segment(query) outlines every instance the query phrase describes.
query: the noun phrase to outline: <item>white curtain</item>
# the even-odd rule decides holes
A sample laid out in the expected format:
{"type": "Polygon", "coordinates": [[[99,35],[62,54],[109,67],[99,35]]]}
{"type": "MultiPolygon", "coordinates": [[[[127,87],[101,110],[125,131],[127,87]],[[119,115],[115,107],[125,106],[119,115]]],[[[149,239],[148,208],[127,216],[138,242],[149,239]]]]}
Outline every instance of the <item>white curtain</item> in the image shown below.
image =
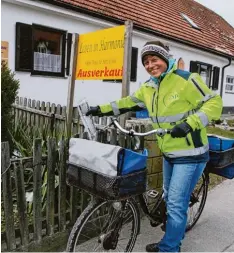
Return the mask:
{"type": "Polygon", "coordinates": [[[49,54],[47,53],[34,52],[34,70],[40,71],[44,71],[51,72],[59,73],[61,72],[62,56],[60,55],[49,54]]]}

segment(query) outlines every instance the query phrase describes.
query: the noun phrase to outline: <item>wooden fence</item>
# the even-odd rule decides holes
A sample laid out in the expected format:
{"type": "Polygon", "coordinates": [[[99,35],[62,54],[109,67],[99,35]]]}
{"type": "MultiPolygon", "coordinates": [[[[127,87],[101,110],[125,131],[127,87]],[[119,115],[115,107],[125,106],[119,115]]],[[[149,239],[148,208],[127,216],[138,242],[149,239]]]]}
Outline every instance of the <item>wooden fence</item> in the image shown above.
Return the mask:
{"type": "MultiPolygon", "coordinates": [[[[86,206],[90,198],[87,194],[72,187],[66,186],[66,162],[68,153],[66,139],[61,139],[58,149],[55,138],[48,138],[47,144],[48,154],[43,156],[42,151],[42,144],[41,139],[34,139],[33,157],[29,157],[20,159],[10,159],[9,146],[8,142],[2,143],[2,193],[3,204],[2,209],[2,231],[1,235],[2,241],[2,251],[16,251],[20,250],[27,251],[47,251],[66,244],[69,228],[86,206]],[[33,210],[30,214],[29,210],[29,204],[26,200],[26,191],[28,184],[25,171],[30,169],[32,173],[33,195],[33,203],[32,201],[33,210]]],[[[100,135],[100,139],[105,140],[100,135]]]]}
{"type": "MultiPolygon", "coordinates": [[[[28,157],[16,159],[10,159],[9,143],[2,143],[2,162],[1,166],[2,172],[2,228],[1,232],[2,246],[2,251],[50,251],[63,250],[66,245],[70,229],[79,215],[83,211],[90,199],[88,194],[75,188],[66,185],[66,172],[67,168],[66,163],[68,156],[68,142],[63,136],[58,147],[58,141],[53,134],[46,140],[47,146],[45,153],[43,153],[41,138],[34,140],[32,157],[28,157]],[[30,194],[34,196],[31,203],[28,197],[30,194]]],[[[15,122],[22,121],[33,127],[37,126],[40,131],[47,123],[52,133],[57,128],[65,136],[66,128],[66,107],[62,107],[58,105],[22,98],[18,98],[14,106],[14,110],[15,122]]],[[[150,150],[148,164],[149,178],[148,183],[155,188],[161,187],[161,155],[158,149],[155,149],[155,136],[151,136],[144,138],[140,138],[140,148],[146,147],[150,150]]],[[[131,146],[131,137],[122,135],[115,128],[110,128],[105,131],[99,132],[98,137],[98,141],[130,148],[131,146]]],[[[77,135],[81,138],[87,137],[82,124],[80,121],[77,108],[73,108],[73,116],[72,133],[77,135]]],[[[142,124],[137,121],[129,122],[136,131],[143,132],[151,130],[147,124],[142,124]]],[[[109,120],[108,118],[99,118],[95,117],[95,123],[103,125],[106,125],[109,120]]]]}
{"type": "MultiPolygon", "coordinates": [[[[57,105],[53,103],[29,99],[21,97],[17,97],[15,102],[13,106],[14,113],[15,125],[20,122],[25,122],[29,126],[37,127],[41,132],[43,128],[47,127],[51,134],[53,135],[56,131],[63,135],[66,135],[67,130],[66,127],[66,106],[57,105]]],[[[82,123],[79,118],[78,109],[77,107],[73,107],[73,118],[72,123],[71,130],[72,136],[80,132],[80,127],[82,123]]],[[[95,124],[106,125],[109,120],[107,117],[98,118],[100,117],[94,117],[95,124]]]]}
{"type": "MultiPolygon", "coordinates": [[[[8,143],[2,143],[2,162],[1,166],[2,172],[2,198],[3,202],[2,209],[2,231],[1,235],[2,241],[2,251],[54,251],[60,247],[64,247],[66,244],[70,228],[90,200],[90,196],[86,193],[73,187],[66,186],[66,161],[68,156],[67,141],[64,139],[61,140],[58,148],[55,138],[48,138],[47,143],[47,155],[42,154],[42,143],[41,139],[34,139],[33,156],[19,159],[10,159],[9,147],[8,143]],[[26,200],[29,176],[25,171],[31,171],[33,190],[33,200],[31,204],[26,200]],[[31,213],[29,209],[30,204],[33,208],[31,213]]],[[[105,143],[116,144],[127,147],[131,145],[131,138],[117,133],[116,129],[109,129],[104,132],[100,132],[98,136],[98,141],[105,143]]],[[[141,138],[141,148],[144,144],[144,140],[141,138]]],[[[81,136],[85,138],[86,134],[84,132],[81,136]]]]}

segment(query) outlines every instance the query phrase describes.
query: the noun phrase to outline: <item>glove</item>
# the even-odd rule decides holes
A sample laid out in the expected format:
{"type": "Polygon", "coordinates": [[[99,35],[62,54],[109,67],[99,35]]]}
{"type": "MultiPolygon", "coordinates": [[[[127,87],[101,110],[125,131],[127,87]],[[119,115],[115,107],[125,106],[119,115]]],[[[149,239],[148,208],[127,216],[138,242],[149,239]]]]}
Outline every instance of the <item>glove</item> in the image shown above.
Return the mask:
{"type": "Polygon", "coordinates": [[[95,106],[95,107],[90,106],[90,108],[86,114],[86,116],[92,115],[93,116],[100,116],[101,115],[101,111],[99,106],[95,106]]]}
{"type": "Polygon", "coordinates": [[[175,126],[174,127],[171,132],[171,136],[174,138],[179,138],[186,137],[187,134],[192,131],[192,129],[190,125],[186,122],[182,122],[184,123],[181,123],[175,126]]]}

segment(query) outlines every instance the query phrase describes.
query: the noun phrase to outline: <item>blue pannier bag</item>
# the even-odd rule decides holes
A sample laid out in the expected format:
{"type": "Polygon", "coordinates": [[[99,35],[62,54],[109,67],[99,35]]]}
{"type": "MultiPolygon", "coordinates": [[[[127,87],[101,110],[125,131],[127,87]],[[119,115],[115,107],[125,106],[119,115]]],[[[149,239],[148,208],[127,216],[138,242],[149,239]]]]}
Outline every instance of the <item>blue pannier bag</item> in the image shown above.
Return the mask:
{"type": "Polygon", "coordinates": [[[120,194],[129,195],[133,194],[135,192],[141,192],[146,190],[147,175],[146,170],[148,153],[147,149],[144,149],[142,153],[137,153],[131,150],[123,148],[119,153],[118,158],[118,174],[119,176],[123,176],[118,185],[120,194]],[[142,171],[145,170],[145,173],[136,173],[142,171]],[[127,175],[131,175],[131,177],[123,177],[127,175]]]}
{"type": "Polygon", "coordinates": [[[234,139],[222,137],[223,136],[213,135],[208,135],[209,146],[209,150],[216,151],[222,151],[227,150],[233,147],[234,147],[234,139]]]}
{"type": "Polygon", "coordinates": [[[146,168],[147,162],[148,153],[147,149],[144,149],[142,153],[138,153],[128,149],[122,148],[124,149],[120,150],[118,157],[118,175],[125,175],[142,170],[146,168]]]}
{"type": "Polygon", "coordinates": [[[209,145],[209,151],[210,159],[208,163],[208,168],[209,172],[229,179],[233,179],[234,177],[234,139],[227,138],[219,136],[213,135],[209,136],[208,135],[209,145]]]}

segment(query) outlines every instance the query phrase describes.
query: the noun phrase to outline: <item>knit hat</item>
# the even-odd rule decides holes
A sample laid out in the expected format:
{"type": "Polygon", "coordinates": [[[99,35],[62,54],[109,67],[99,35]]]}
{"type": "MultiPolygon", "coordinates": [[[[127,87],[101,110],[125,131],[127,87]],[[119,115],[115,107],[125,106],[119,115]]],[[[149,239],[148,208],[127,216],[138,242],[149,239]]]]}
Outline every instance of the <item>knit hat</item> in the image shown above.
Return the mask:
{"type": "Polygon", "coordinates": [[[147,42],[143,47],[141,51],[141,55],[142,63],[144,66],[143,60],[144,62],[144,57],[147,55],[155,55],[159,57],[164,60],[167,64],[168,67],[169,63],[169,48],[162,43],[163,42],[157,41],[149,41],[151,42],[147,42]]]}

